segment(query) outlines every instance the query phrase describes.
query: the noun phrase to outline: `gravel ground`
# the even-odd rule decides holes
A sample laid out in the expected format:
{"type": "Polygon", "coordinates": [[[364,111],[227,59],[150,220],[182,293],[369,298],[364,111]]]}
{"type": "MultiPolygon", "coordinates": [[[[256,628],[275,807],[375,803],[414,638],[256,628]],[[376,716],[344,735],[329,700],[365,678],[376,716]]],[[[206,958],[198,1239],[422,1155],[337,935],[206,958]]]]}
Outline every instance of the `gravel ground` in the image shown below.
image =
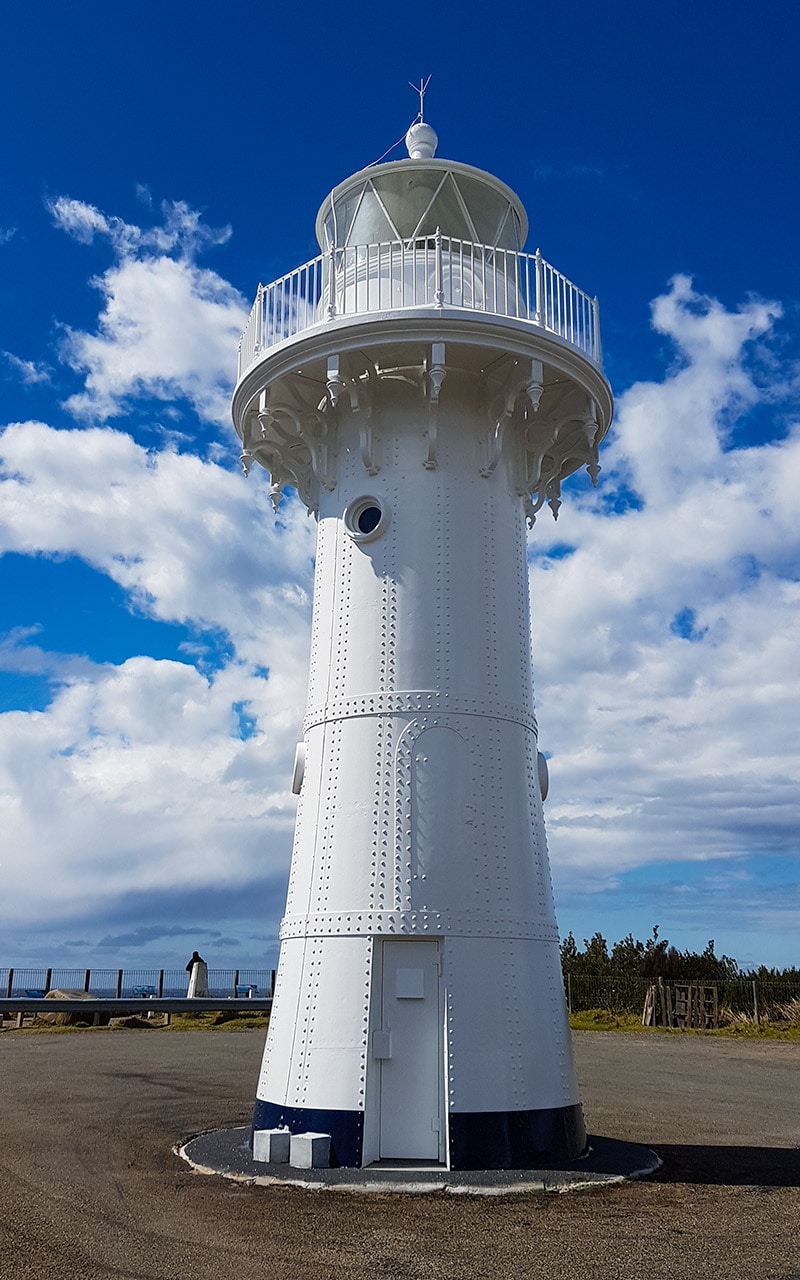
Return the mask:
{"type": "Polygon", "coordinates": [[[93,1031],[80,1034],[0,1035],[0,1274],[6,1280],[111,1280],[484,1280],[796,1280],[800,1279],[800,1044],[607,1033],[576,1033],[574,1042],[590,1131],[655,1146],[666,1162],[654,1179],[601,1191],[499,1198],[375,1195],[251,1187],[195,1174],[172,1153],[173,1142],[204,1129],[242,1124],[248,1120],[264,1032],[93,1031]]]}

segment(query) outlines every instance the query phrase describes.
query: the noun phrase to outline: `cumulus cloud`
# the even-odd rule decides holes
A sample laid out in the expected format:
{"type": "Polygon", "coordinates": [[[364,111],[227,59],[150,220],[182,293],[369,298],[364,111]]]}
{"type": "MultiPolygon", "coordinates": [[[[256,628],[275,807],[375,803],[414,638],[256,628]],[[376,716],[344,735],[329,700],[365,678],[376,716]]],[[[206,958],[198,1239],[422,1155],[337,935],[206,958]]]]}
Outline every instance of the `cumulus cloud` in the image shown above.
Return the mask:
{"type": "Polygon", "coordinates": [[[162,224],[145,229],[104,213],[84,202],[61,196],[49,203],[55,224],[81,243],[90,243],[98,236],[108,239],[115,253],[115,263],[94,282],[104,300],[95,333],[66,327],[61,352],[63,361],[84,377],[83,390],[68,398],[64,407],[77,418],[94,422],[121,416],[133,399],[154,398],[164,401],[185,399],[202,420],[229,426],[229,406],[237,345],[249,309],[239,292],[214,271],[198,266],[195,259],[200,250],[226,242],[231,228],[213,229],[204,225],[201,214],[183,202],[164,203],[162,224]]]}
{"type": "Polygon", "coordinates": [[[653,325],[674,343],[675,362],[663,382],[637,383],[620,397],[614,439],[605,452],[604,481],[596,494],[565,502],[557,532],[537,523],[531,568],[542,743],[553,753],[549,827],[557,881],[597,889],[617,883],[620,872],[652,863],[796,854],[800,815],[798,783],[800,683],[795,640],[800,631],[800,525],[796,497],[800,476],[800,427],[760,446],[730,447],[730,429],[736,418],[771,395],[771,389],[757,385],[758,347],[781,312],[776,305],[752,299],[734,312],[701,295],[681,275],[653,306],[653,325]],[[616,495],[633,490],[637,500],[609,513],[616,495]],[[567,555],[547,556],[560,542],[572,549],[567,555]]]}
{"type": "Polygon", "coordinates": [[[196,666],[136,657],[119,667],[97,667],[85,658],[42,653],[31,631],[13,633],[0,648],[0,669],[46,673],[62,687],[46,711],[0,715],[0,821],[14,835],[1,869],[19,913],[96,911],[135,889],[226,885],[282,872],[295,808],[288,787],[293,751],[301,720],[306,676],[313,526],[298,503],[290,503],[279,526],[272,518],[265,488],[188,454],[149,453],[124,434],[107,429],[57,430],[37,422],[7,427],[0,440],[0,548],[28,554],[77,555],[124,587],[140,609],[162,620],[187,622],[229,636],[229,656],[220,670],[204,675],[196,666]]]}
{"type": "Polygon", "coordinates": [[[0,857],[0,874],[18,918],[90,918],[126,894],[246,883],[282,872],[295,808],[286,785],[290,757],[286,749],[277,771],[271,726],[245,741],[238,736],[231,708],[233,698],[251,695],[255,707],[264,702],[263,681],[231,668],[207,679],[190,665],[136,657],[89,680],[74,677],[45,712],[0,715],[0,822],[12,835],[0,857]]]}
{"type": "Polygon", "coordinates": [[[42,629],[38,626],[13,628],[0,638],[0,671],[28,675],[43,675],[56,681],[66,680],[75,675],[90,676],[99,668],[85,655],[66,655],[49,652],[29,642],[42,629]]]}
{"type": "Polygon", "coordinates": [[[77,555],[121,585],[143,610],[164,621],[193,622],[230,633],[240,659],[263,663],[263,652],[284,632],[294,633],[309,607],[315,527],[297,501],[287,504],[280,525],[273,520],[266,487],[192,455],[169,451],[149,452],[124,433],[106,428],[58,430],[39,422],[10,424],[0,437],[0,552],[77,555]]]}

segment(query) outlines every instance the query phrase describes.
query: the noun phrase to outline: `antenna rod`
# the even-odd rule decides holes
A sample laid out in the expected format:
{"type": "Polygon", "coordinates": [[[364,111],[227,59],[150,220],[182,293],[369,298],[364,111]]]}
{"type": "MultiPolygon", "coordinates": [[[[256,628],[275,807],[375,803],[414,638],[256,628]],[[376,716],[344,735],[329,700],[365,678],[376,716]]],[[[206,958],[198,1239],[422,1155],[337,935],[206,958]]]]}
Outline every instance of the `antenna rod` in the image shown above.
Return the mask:
{"type": "Polygon", "coordinates": [[[420,102],[420,108],[417,118],[417,122],[424,123],[424,98],[433,75],[429,75],[425,81],[421,76],[419,85],[409,82],[410,87],[419,94],[420,102]]]}

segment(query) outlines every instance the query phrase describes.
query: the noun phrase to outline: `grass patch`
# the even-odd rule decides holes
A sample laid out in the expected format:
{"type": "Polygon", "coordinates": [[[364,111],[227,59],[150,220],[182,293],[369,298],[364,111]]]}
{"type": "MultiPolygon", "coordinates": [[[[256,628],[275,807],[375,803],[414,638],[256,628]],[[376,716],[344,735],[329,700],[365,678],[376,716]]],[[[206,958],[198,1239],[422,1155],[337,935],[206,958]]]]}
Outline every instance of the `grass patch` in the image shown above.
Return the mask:
{"type": "Polygon", "coordinates": [[[168,1030],[182,1031],[193,1030],[218,1030],[237,1031],[253,1029],[267,1029],[269,1022],[269,1013],[241,1014],[237,1012],[219,1011],[178,1014],[172,1016],[168,1030]]]}
{"type": "Polygon", "coordinates": [[[642,1026],[641,1019],[635,1015],[625,1012],[615,1012],[605,1009],[591,1009],[572,1014],[570,1018],[571,1028],[577,1030],[604,1030],[644,1031],[650,1029],[642,1026]]]}
{"type": "Polygon", "coordinates": [[[20,1028],[6,1023],[3,1032],[28,1035],[55,1034],[70,1034],[98,1030],[126,1030],[173,1031],[206,1030],[242,1031],[255,1029],[266,1030],[269,1025],[269,1013],[242,1013],[223,1011],[214,1012],[206,1011],[196,1014],[190,1013],[173,1015],[168,1026],[163,1022],[163,1015],[157,1014],[147,1020],[132,1016],[124,1021],[127,1025],[93,1027],[91,1023],[62,1026],[35,1022],[20,1028]]]}
{"type": "Polygon", "coordinates": [[[644,1034],[708,1036],[740,1039],[800,1042],[800,1023],[772,1022],[761,1022],[758,1026],[751,1020],[740,1019],[713,1030],[703,1030],[662,1027],[644,1027],[639,1016],[625,1012],[616,1012],[605,1009],[591,1009],[570,1014],[570,1025],[573,1030],[638,1032],[644,1034]]]}

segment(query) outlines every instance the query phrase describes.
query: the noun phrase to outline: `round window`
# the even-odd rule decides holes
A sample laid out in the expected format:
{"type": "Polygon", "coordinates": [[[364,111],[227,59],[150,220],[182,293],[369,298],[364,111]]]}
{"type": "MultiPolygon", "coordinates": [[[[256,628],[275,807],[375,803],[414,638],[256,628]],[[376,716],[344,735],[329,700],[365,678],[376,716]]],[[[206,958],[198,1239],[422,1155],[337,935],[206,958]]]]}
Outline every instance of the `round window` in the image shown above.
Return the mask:
{"type": "Polygon", "coordinates": [[[388,523],[388,508],[382,500],[370,495],[365,495],[349,504],[344,513],[345,526],[355,541],[363,542],[375,538],[384,532],[388,523]]]}

